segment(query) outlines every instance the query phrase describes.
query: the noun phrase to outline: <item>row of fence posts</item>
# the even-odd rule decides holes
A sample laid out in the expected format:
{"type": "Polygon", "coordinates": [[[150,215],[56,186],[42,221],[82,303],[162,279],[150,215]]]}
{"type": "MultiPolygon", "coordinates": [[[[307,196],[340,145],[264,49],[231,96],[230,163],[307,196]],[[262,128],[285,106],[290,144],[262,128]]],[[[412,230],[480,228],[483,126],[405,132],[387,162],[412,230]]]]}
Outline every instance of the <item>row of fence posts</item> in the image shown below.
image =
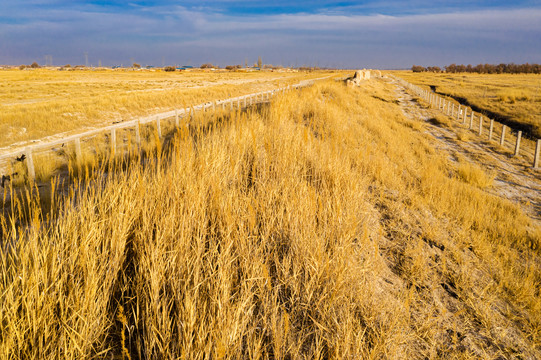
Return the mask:
{"type": "MultiPolygon", "coordinates": [[[[400,79],[403,85],[415,92],[415,93],[428,102],[430,106],[434,106],[448,116],[455,117],[457,121],[462,120],[463,125],[468,125],[468,118],[469,120],[469,129],[474,131],[474,120],[475,112],[470,108],[468,117],[468,108],[459,104],[458,105],[455,113],[455,103],[451,101],[439,96],[430,90],[424,89],[400,79]]],[[[539,169],[539,165],[541,153],[541,139],[537,139],[535,148],[533,166],[534,169],[539,169]]],[[[519,155],[522,136],[522,131],[518,131],[514,152],[514,156],[519,155]]],[[[494,119],[486,119],[490,121],[488,136],[488,140],[491,141],[494,133],[494,119]]],[[[504,147],[507,126],[503,124],[500,139],[499,145],[504,147]]],[[[480,137],[483,133],[483,115],[478,115],[479,121],[477,133],[480,137]]]]}
{"type": "MultiPolygon", "coordinates": [[[[197,107],[204,111],[210,106],[215,111],[218,102],[220,102],[224,111],[227,107],[232,112],[234,108],[234,101],[238,109],[246,108],[258,102],[266,102],[271,100],[271,98],[279,93],[302,88],[303,86],[297,84],[277,89],[244,96],[220,101],[215,101],[190,108],[183,110],[184,116],[189,115],[192,119],[197,107]]],[[[114,127],[107,127],[110,131],[111,153],[114,155],[116,151],[116,130],[128,128],[133,125],[135,129],[135,141],[138,149],[141,149],[141,144],[140,125],[152,122],[152,120],[143,122],[137,120],[134,125],[120,124],[114,127]]],[[[19,152],[9,156],[14,156],[22,154],[26,156],[26,163],[29,181],[34,182],[36,177],[34,163],[33,154],[36,150],[54,146],[52,144],[44,144],[37,146],[27,146],[23,152],[19,152]]],[[[68,139],[73,141],[75,145],[75,155],[77,163],[82,157],[81,138],[87,136],[91,136],[108,130],[97,130],[78,137],[69,137],[68,139]]],[[[162,138],[161,118],[158,114],[155,119],[158,137],[162,138]]],[[[177,130],[180,125],[179,109],[175,109],[174,119],[177,130]]],[[[54,144],[61,142],[57,140],[54,144]]],[[[65,139],[64,142],[69,142],[65,139]]]]}

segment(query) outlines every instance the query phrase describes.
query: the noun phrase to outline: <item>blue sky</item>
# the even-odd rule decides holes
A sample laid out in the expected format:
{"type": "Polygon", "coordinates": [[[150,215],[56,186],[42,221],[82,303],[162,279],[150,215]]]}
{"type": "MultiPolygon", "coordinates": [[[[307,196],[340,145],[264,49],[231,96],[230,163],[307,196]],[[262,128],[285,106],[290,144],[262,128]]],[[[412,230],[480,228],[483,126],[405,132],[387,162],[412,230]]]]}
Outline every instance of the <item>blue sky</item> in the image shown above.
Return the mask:
{"type": "Polygon", "coordinates": [[[45,63],[45,55],[52,55],[53,64],[84,64],[86,52],[90,64],[97,65],[100,60],[103,65],[130,64],[134,61],[143,65],[182,64],[198,65],[207,61],[223,66],[230,64],[254,63],[260,55],[265,63],[288,65],[311,65],[356,68],[408,68],[412,65],[434,65],[515,62],[541,63],[541,1],[427,1],[423,0],[401,1],[270,1],[232,0],[210,1],[158,1],[0,0],[0,64],[27,64],[32,62],[45,63]]]}

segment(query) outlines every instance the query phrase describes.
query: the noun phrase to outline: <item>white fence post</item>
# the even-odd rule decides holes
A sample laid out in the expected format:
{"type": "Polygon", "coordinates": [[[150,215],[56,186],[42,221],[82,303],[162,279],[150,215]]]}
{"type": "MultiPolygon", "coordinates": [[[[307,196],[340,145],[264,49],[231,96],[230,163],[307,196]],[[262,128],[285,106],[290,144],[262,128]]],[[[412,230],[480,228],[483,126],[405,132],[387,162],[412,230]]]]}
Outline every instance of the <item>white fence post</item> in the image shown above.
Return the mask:
{"type": "Polygon", "coordinates": [[[494,121],[493,119],[490,120],[490,124],[488,140],[491,141],[493,135],[493,131],[494,121]]]}
{"type": "Polygon", "coordinates": [[[522,133],[522,131],[518,131],[517,136],[517,138],[515,147],[515,151],[514,156],[517,156],[519,153],[520,149],[520,145],[522,133]]]}
{"type": "Polygon", "coordinates": [[[503,125],[502,128],[501,136],[500,141],[500,146],[503,146],[504,144],[505,139],[505,135],[506,125],[503,125]]]}

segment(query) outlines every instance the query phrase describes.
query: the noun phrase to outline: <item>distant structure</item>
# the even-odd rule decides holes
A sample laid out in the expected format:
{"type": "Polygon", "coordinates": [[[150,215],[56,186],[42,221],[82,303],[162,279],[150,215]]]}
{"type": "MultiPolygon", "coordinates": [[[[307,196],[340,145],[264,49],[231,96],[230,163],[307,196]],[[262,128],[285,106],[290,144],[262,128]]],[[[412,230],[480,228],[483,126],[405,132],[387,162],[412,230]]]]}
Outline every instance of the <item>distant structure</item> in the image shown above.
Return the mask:
{"type": "Polygon", "coordinates": [[[353,76],[346,79],[346,84],[349,86],[360,86],[362,80],[369,80],[371,76],[371,74],[370,70],[363,69],[363,70],[356,70],[353,76]]]}

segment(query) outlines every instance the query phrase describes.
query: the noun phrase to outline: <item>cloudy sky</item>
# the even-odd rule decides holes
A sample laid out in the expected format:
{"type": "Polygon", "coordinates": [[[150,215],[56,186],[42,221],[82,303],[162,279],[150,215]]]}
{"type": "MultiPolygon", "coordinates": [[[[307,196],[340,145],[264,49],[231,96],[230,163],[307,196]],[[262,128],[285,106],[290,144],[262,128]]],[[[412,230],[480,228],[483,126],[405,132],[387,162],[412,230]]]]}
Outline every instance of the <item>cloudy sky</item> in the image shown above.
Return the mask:
{"type": "Polygon", "coordinates": [[[441,66],[453,63],[467,64],[512,62],[519,63],[541,63],[541,1],[466,1],[413,0],[409,1],[334,1],[276,0],[262,2],[249,0],[186,1],[158,1],[0,0],[0,64],[28,64],[34,61],[44,65],[46,55],[52,55],[53,65],[85,64],[87,52],[88,64],[125,65],[137,62],[143,65],[181,64],[198,65],[207,61],[219,65],[254,63],[260,55],[265,63],[288,65],[309,65],[356,68],[409,68],[412,64],[441,66]]]}

